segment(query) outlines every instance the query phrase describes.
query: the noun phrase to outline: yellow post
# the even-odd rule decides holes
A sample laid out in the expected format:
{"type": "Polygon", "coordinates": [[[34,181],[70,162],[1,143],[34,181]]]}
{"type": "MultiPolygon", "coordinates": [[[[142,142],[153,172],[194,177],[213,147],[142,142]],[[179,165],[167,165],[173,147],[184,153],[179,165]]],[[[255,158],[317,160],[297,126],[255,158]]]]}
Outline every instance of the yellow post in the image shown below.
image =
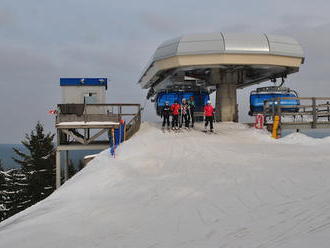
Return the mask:
{"type": "Polygon", "coordinates": [[[280,119],[280,116],[276,115],[277,116],[274,116],[273,126],[272,133],[272,137],[276,139],[278,138],[278,131],[280,119]]]}

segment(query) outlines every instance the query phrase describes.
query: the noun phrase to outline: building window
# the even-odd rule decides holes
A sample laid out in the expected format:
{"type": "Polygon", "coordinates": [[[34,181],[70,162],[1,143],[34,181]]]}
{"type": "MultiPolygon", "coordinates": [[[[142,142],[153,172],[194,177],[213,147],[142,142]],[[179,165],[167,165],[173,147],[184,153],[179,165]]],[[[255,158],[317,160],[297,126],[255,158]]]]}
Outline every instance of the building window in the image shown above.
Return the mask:
{"type": "Polygon", "coordinates": [[[84,104],[96,104],[97,102],[97,100],[96,93],[86,93],[88,94],[84,94],[84,104]]]}

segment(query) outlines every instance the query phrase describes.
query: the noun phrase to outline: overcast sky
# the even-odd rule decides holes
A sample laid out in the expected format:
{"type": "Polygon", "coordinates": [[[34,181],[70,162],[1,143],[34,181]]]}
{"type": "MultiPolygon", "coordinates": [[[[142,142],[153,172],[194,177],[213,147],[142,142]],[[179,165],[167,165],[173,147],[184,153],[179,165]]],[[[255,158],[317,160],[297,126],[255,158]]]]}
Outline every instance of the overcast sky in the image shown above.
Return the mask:
{"type": "MultiPolygon", "coordinates": [[[[161,1],[151,0],[147,1],[75,0],[0,0],[0,143],[16,143],[24,138],[24,134],[30,131],[39,119],[49,130],[54,131],[54,118],[46,113],[62,100],[59,84],[59,77],[108,77],[111,81],[108,93],[108,102],[135,102],[144,103],[146,92],[141,90],[137,84],[138,77],[157,46],[163,41],[183,34],[220,31],[229,32],[243,32],[281,34],[293,36],[303,45],[306,61],[300,72],[288,78],[287,85],[298,90],[302,96],[330,96],[330,60],[330,2],[318,0],[299,0],[253,1],[239,0],[221,1],[173,0],[161,1]]],[[[250,88],[239,92],[239,104],[246,105],[250,88]]],[[[145,119],[155,120],[152,104],[148,102],[145,119]]],[[[240,116],[244,119],[246,107],[241,107],[240,116]]]]}

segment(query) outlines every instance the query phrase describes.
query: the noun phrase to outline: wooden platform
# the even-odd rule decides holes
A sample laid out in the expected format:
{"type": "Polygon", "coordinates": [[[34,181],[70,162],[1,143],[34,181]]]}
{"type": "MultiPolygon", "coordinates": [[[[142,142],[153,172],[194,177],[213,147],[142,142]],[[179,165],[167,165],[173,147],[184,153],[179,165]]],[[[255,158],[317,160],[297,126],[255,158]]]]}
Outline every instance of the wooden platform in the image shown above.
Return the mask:
{"type": "Polygon", "coordinates": [[[66,179],[69,158],[69,151],[76,150],[103,150],[109,148],[110,143],[115,144],[115,130],[119,128],[121,124],[121,120],[125,122],[124,127],[124,140],[126,140],[133,136],[139,129],[141,122],[141,108],[140,104],[60,104],[58,107],[55,126],[57,130],[56,166],[56,188],[60,187],[61,183],[61,152],[65,151],[66,162],[64,166],[64,178],[66,179]]]}
{"type": "Polygon", "coordinates": [[[105,128],[118,128],[120,124],[119,122],[115,122],[107,121],[102,122],[92,121],[88,122],[80,121],[76,121],[74,122],[61,122],[56,124],[56,128],[60,129],[75,128],[81,129],[88,128],[94,129],[105,128]]]}

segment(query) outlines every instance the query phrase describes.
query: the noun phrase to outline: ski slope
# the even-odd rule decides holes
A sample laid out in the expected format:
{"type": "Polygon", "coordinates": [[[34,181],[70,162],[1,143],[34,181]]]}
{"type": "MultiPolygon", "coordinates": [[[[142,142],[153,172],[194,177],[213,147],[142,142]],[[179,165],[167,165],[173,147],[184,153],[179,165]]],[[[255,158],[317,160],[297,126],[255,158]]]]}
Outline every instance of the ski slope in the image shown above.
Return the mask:
{"type": "Polygon", "coordinates": [[[100,247],[123,248],[197,248],[215,247],[250,248],[275,247],[292,248],[329,247],[330,233],[330,138],[315,139],[299,134],[292,134],[280,140],[272,140],[267,132],[248,128],[242,124],[224,123],[216,125],[217,134],[205,134],[199,131],[194,131],[179,133],[162,133],[159,128],[159,124],[144,123],[138,133],[119,148],[115,159],[110,157],[108,151],[101,152],[92,162],[47,199],[16,215],[0,224],[0,248],[29,248],[48,247],[82,248],[100,247]]]}

